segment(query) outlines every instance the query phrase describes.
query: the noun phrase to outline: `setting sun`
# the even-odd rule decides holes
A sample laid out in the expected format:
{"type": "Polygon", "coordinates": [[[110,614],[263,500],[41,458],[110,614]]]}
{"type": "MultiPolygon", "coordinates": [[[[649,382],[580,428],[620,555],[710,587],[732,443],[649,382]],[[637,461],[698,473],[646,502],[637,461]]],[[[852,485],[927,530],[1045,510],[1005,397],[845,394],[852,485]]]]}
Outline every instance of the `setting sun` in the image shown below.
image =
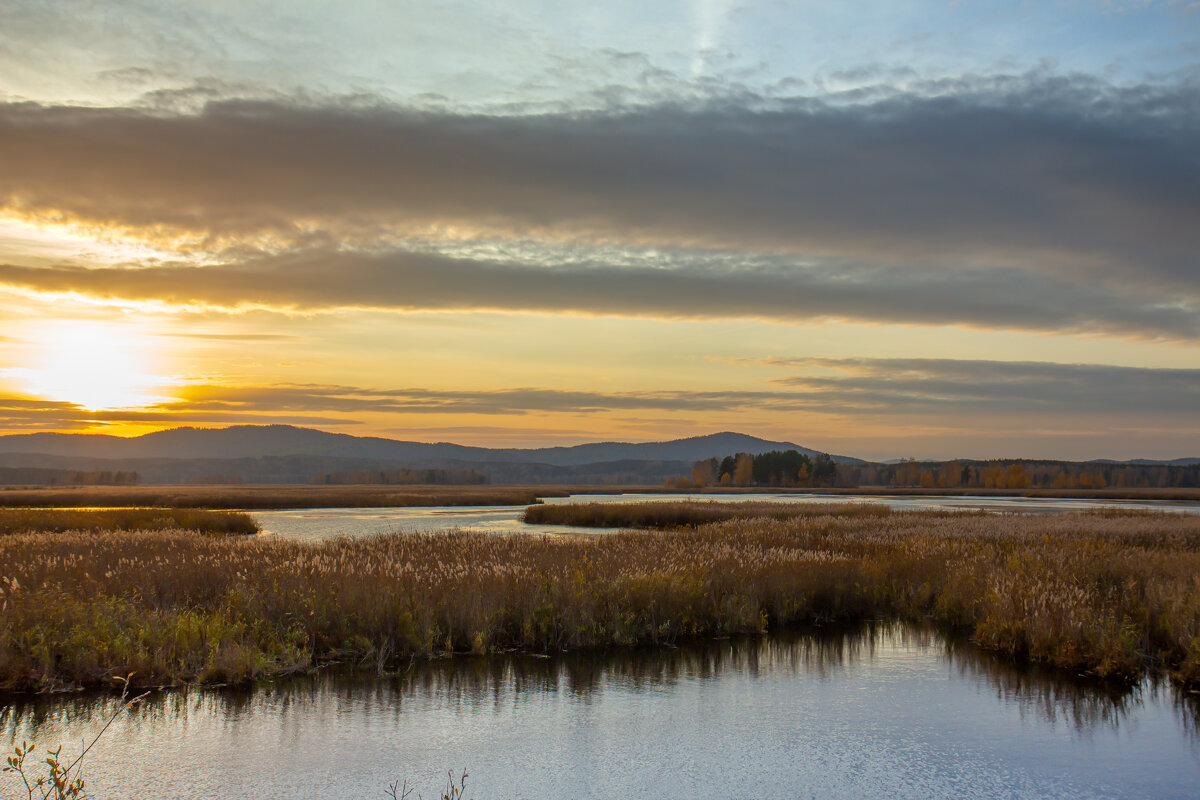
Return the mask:
{"type": "Polygon", "coordinates": [[[30,392],[44,398],[72,403],[90,411],[143,407],[161,400],[152,390],[171,381],[153,373],[154,356],[149,339],[134,329],[114,324],[90,322],[61,322],[45,328],[32,336],[37,359],[33,366],[19,372],[30,392]]]}

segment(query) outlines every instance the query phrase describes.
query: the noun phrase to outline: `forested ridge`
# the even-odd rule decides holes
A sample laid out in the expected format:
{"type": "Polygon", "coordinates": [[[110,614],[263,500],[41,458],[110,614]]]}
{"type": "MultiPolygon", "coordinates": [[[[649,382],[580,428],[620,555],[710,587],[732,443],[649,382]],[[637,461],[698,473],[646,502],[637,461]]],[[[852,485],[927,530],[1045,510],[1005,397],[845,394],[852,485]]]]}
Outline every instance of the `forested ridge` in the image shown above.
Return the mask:
{"type": "Polygon", "coordinates": [[[895,463],[837,463],[827,453],[812,457],[794,450],[766,452],[758,455],[744,453],[697,461],[689,474],[668,479],[667,488],[697,488],[717,486],[810,487],[882,486],[912,488],[1049,489],[1163,488],[1200,488],[1200,464],[1182,465],[1164,465],[1010,459],[986,460],[921,461],[908,459],[895,463]]]}

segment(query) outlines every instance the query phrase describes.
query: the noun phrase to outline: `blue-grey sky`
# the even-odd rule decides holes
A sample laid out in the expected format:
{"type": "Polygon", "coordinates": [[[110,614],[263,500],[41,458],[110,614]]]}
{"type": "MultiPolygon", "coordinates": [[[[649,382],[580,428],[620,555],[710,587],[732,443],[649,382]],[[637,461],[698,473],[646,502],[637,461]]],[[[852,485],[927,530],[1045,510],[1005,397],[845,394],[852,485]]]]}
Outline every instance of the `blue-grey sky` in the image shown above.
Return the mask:
{"type": "Polygon", "coordinates": [[[1200,453],[1200,214],[1200,2],[703,2],[683,3],[5,2],[0,13],[0,429],[135,432],[173,425],[280,421],[418,439],[530,445],[604,439],[662,439],[729,428],[864,457],[1179,457],[1200,453]]]}
{"type": "Polygon", "coordinates": [[[312,96],[365,94],[401,104],[500,109],[507,104],[589,106],[609,102],[650,102],[692,94],[826,95],[880,85],[898,87],[972,74],[1081,73],[1122,85],[1195,78],[1200,35],[1200,4],[1186,0],[1090,2],[914,2],[874,0],[859,3],[730,1],[573,3],[273,2],[12,2],[0,9],[2,90],[9,99],[82,104],[136,103],[152,92],[304,93],[312,96]]]}

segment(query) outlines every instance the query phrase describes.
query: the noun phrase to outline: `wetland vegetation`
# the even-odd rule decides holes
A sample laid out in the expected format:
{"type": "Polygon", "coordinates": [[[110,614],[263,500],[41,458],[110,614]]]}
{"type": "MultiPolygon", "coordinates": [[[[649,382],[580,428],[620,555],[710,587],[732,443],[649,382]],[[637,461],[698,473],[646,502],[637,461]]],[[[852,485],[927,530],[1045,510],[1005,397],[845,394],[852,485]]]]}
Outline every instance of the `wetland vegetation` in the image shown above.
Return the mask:
{"type": "MultiPolygon", "coordinates": [[[[1165,670],[1184,686],[1200,686],[1200,517],[1150,513],[1088,513],[1022,515],[934,512],[888,512],[875,506],[799,507],[785,519],[764,517],[752,506],[726,520],[678,527],[679,520],[663,521],[665,528],[573,537],[496,536],[463,532],[388,535],[305,544],[260,537],[210,537],[179,530],[88,533],[21,533],[0,537],[0,687],[13,691],[51,690],[102,683],[133,671],[135,685],[235,681],[301,671],[335,660],[382,672],[417,657],[516,649],[536,652],[636,644],[672,643],[687,637],[762,631],[770,627],[886,619],[927,621],[1008,656],[1119,681],[1135,681],[1148,670],[1165,670]]],[[[621,511],[645,526],[648,510],[632,504],[621,511]]]]}
{"type": "Polygon", "coordinates": [[[893,512],[888,506],[845,503],[811,504],[788,504],[775,502],[655,501],[626,503],[608,502],[541,504],[527,507],[522,514],[523,522],[535,524],[558,524],[582,527],[609,528],[652,528],[659,529],[722,522],[740,518],[782,520],[823,515],[888,516],[893,512]]]}
{"type": "Polygon", "coordinates": [[[243,513],[198,509],[164,508],[74,509],[40,508],[0,508],[0,536],[28,533],[96,533],[106,531],[140,531],[174,529],[210,534],[248,535],[259,532],[259,527],[249,515],[243,513]]]}

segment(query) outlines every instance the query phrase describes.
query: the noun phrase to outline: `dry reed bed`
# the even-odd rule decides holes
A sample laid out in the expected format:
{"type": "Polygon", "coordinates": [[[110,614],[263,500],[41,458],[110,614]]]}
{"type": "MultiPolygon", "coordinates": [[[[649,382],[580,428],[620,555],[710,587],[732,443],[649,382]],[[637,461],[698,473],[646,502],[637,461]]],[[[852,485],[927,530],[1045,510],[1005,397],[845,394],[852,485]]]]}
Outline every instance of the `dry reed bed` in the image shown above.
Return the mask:
{"type": "Polygon", "coordinates": [[[543,504],[527,507],[522,515],[526,523],[560,524],[585,527],[622,528],[661,528],[700,525],[749,518],[780,520],[827,515],[889,516],[892,512],[889,506],[860,503],[802,503],[703,501],[654,501],[656,502],[543,504]]]}
{"type": "Polygon", "coordinates": [[[203,533],[241,535],[259,533],[259,527],[249,515],[235,512],[166,508],[103,509],[0,509],[0,536],[34,532],[42,533],[159,530],[172,528],[203,533]]]}
{"type": "Polygon", "coordinates": [[[500,537],[462,532],[385,536],[308,545],[257,537],[215,539],[180,532],[16,535],[0,538],[0,687],[11,690],[45,690],[100,682],[110,675],[136,672],[135,682],[229,681],[305,669],[333,657],[382,669],[398,660],[453,651],[516,648],[542,650],[671,641],[686,635],[759,631],[773,624],[890,618],[927,618],[948,629],[970,633],[981,645],[1024,658],[1117,679],[1134,680],[1150,664],[1162,664],[1184,685],[1200,686],[1200,518],[1147,514],[979,515],[938,512],[846,513],[778,519],[740,519],[688,529],[573,538],[500,537]]]}

